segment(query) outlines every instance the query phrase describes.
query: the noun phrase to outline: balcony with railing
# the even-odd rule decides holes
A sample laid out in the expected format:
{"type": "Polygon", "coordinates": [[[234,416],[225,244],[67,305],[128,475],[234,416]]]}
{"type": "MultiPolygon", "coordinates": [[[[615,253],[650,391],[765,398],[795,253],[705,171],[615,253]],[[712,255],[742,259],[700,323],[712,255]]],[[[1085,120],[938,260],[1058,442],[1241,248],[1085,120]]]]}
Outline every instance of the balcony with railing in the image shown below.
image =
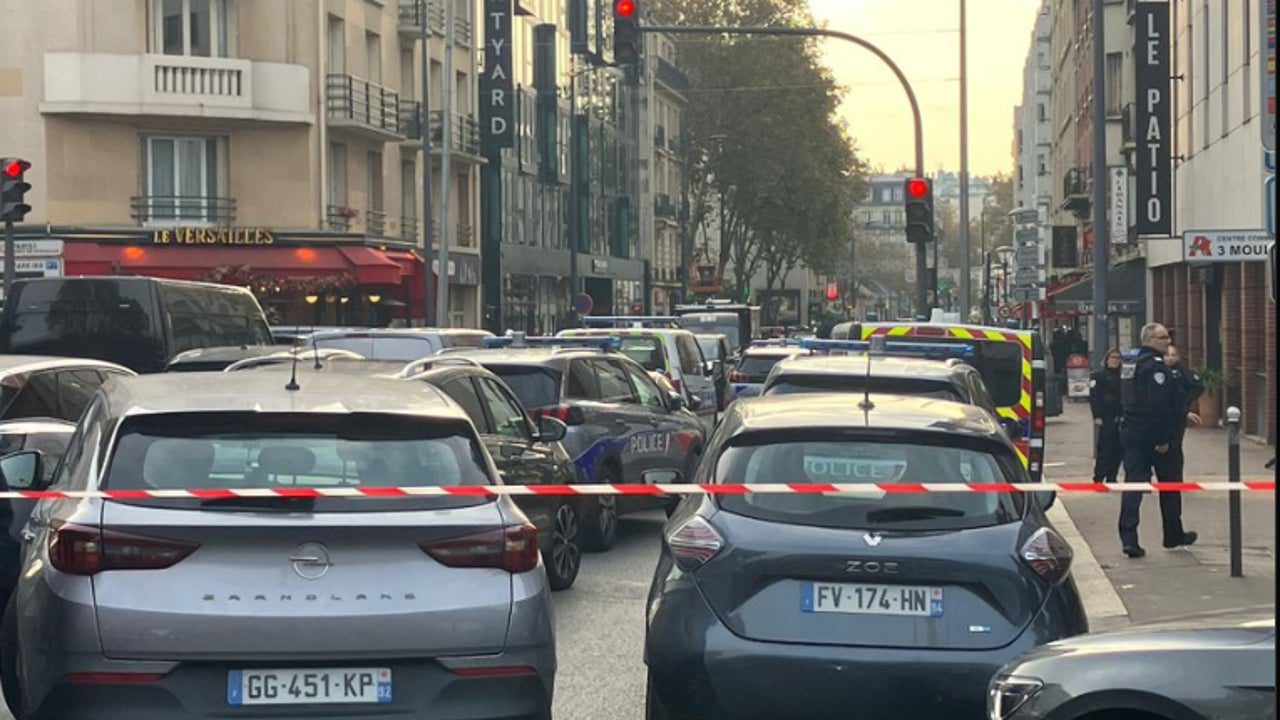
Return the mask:
{"type": "Polygon", "coordinates": [[[692,83],[682,71],[672,63],[663,58],[659,57],[657,67],[657,80],[674,91],[680,93],[685,93],[692,89],[692,83]]]}
{"type": "Polygon", "coordinates": [[[367,234],[371,236],[386,236],[388,214],[382,211],[365,210],[365,229],[367,234]]]}
{"type": "Polygon", "coordinates": [[[676,204],[668,194],[656,194],[654,204],[655,216],[659,218],[674,220],[678,218],[678,209],[676,204]]]}
{"type": "Polygon", "coordinates": [[[330,74],[327,78],[327,113],[330,127],[349,131],[368,139],[388,141],[402,139],[400,101],[399,94],[380,85],[350,75],[340,74],[330,74]]]}
{"type": "Polygon", "coordinates": [[[411,215],[401,215],[399,221],[399,226],[400,230],[399,237],[402,239],[413,242],[420,242],[420,235],[422,224],[420,220],[415,216],[411,215]]]}
{"type": "MultiPolygon", "coordinates": [[[[451,136],[449,146],[453,153],[466,157],[480,158],[480,134],[479,125],[473,115],[454,114],[452,118],[451,136]]],[[[430,116],[430,123],[432,148],[433,152],[442,152],[444,145],[443,127],[444,115],[443,111],[431,111],[430,116]]]]}
{"type": "Polygon", "coordinates": [[[442,35],[445,22],[445,11],[441,0],[400,0],[398,8],[398,23],[399,31],[403,34],[413,36],[421,36],[428,31],[442,35]]]}
{"type": "Polygon", "coordinates": [[[154,54],[131,54],[71,52],[51,52],[44,55],[43,94],[39,108],[42,114],[77,114],[161,117],[193,117],[287,123],[314,123],[314,115],[309,103],[310,75],[307,66],[229,58],[203,57],[154,54]]]}
{"type": "Polygon", "coordinates": [[[326,222],[330,230],[341,232],[345,232],[350,231],[353,219],[359,216],[359,211],[349,206],[345,205],[330,204],[326,206],[326,222]]]}
{"type": "Polygon", "coordinates": [[[1091,204],[1092,180],[1088,168],[1070,168],[1064,176],[1063,181],[1063,195],[1062,209],[1078,215],[1088,214],[1091,204]]]}
{"type": "Polygon", "coordinates": [[[131,213],[134,220],[145,226],[170,225],[199,226],[231,226],[235,221],[236,202],[233,198],[209,196],[144,195],[131,197],[131,213]]]}

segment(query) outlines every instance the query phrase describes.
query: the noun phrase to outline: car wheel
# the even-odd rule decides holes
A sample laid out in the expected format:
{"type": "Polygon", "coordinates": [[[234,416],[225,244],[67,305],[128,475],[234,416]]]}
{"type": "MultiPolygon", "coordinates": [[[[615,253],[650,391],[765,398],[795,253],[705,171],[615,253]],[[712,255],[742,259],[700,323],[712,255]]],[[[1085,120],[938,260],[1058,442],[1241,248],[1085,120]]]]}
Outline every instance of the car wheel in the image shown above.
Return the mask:
{"type": "Polygon", "coordinates": [[[16,604],[11,601],[5,611],[0,626],[0,686],[2,686],[5,703],[15,717],[23,717],[21,709],[22,702],[17,665],[18,660],[16,604]]]}
{"type": "Polygon", "coordinates": [[[650,673],[647,680],[645,699],[645,716],[646,720],[669,720],[670,716],[666,709],[663,705],[654,688],[654,682],[652,677],[652,673],[650,673]]]}
{"type": "MultiPolygon", "coordinates": [[[[618,510],[617,495],[598,495],[592,501],[583,525],[584,546],[591,552],[604,552],[612,548],[616,540],[618,520],[618,510]]],[[[617,471],[608,466],[601,470],[600,484],[610,485],[618,484],[620,480],[617,471]]]]}
{"type": "Polygon", "coordinates": [[[544,550],[544,561],[550,586],[553,591],[559,591],[572,587],[580,568],[583,549],[581,526],[577,506],[572,502],[565,502],[557,507],[553,515],[550,537],[550,546],[544,550]]]}

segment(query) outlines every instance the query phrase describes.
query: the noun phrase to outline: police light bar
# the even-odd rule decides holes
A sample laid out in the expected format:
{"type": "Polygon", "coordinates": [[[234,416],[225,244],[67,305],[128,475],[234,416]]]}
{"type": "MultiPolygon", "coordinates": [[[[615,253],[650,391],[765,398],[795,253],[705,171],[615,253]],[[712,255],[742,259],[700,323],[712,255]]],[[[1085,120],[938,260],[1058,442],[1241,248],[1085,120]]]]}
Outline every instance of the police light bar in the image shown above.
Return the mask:
{"type": "Polygon", "coordinates": [[[925,359],[972,359],[976,353],[974,346],[969,344],[898,342],[886,342],[883,351],[877,350],[870,341],[807,339],[800,340],[800,346],[804,349],[815,351],[824,351],[839,350],[857,352],[869,352],[873,354],[900,357],[913,357],[925,359]]]}
{"type": "Polygon", "coordinates": [[[585,326],[615,327],[619,328],[632,327],[643,327],[647,325],[656,325],[660,324],[673,325],[677,319],[673,316],[590,316],[582,318],[585,326]]]}
{"type": "Polygon", "coordinates": [[[491,349],[545,347],[553,346],[560,347],[578,347],[597,348],[603,350],[617,350],[621,348],[622,339],[616,336],[604,337],[580,337],[576,338],[562,337],[532,337],[526,336],[522,333],[513,333],[503,337],[491,337],[483,339],[485,347],[491,349]]]}

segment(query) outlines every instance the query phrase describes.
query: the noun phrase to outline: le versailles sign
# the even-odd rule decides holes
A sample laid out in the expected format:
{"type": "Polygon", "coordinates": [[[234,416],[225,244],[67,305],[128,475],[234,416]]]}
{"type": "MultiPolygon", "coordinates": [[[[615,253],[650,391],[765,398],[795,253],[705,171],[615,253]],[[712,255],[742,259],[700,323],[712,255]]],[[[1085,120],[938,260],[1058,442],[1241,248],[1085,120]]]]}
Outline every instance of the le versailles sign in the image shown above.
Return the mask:
{"type": "Polygon", "coordinates": [[[218,228],[196,227],[181,227],[155,230],[152,235],[152,245],[162,246],[169,245],[204,246],[227,246],[242,245],[251,246],[274,245],[277,239],[268,228],[218,228]]]}

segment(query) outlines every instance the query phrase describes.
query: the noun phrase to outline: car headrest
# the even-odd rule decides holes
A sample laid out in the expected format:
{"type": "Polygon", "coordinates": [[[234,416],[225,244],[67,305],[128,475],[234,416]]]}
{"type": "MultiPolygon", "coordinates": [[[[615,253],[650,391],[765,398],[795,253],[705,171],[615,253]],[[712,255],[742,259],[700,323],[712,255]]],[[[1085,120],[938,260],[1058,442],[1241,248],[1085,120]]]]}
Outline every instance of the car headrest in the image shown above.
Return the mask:
{"type": "Polygon", "coordinates": [[[142,468],[142,476],[147,485],[157,489],[198,489],[206,486],[214,464],[215,447],[212,441],[200,439],[182,438],[162,438],[151,443],[147,449],[142,468]]]}
{"type": "Polygon", "coordinates": [[[311,450],[302,447],[284,446],[275,446],[262,449],[258,456],[258,466],[261,471],[271,475],[285,475],[294,476],[308,473],[314,468],[316,460],[315,455],[311,450]]]}

